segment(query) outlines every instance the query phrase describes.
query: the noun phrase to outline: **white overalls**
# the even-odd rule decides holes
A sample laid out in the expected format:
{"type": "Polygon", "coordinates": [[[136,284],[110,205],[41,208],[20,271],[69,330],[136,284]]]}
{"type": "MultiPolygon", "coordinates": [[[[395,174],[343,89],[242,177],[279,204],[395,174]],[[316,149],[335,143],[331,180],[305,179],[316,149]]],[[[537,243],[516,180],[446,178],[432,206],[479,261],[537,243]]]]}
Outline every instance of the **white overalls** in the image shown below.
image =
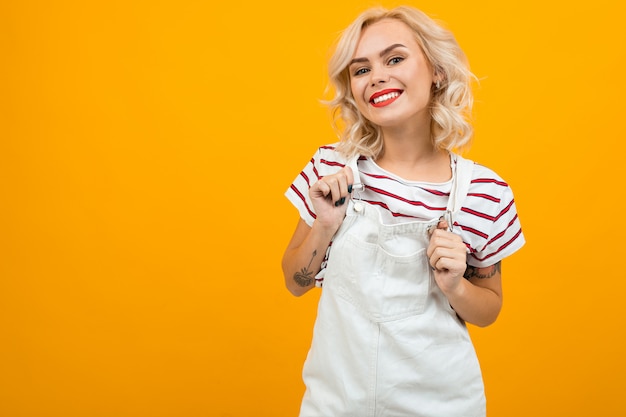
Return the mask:
{"type": "MultiPolygon", "coordinates": [[[[429,242],[428,229],[437,225],[439,219],[383,225],[376,207],[360,202],[356,191],[349,203],[345,220],[335,236],[329,257],[315,325],[313,341],[303,371],[306,390],[301,407],[300,417],[481,417],[485,415],[485,397],[479,364],[465,325],[458,317],[435,282],[426,253],[429,242]]],[[[468,191],[473,163],[454,154],[453,179],[447,214],[450,225],[468,191]]],[[[355,184],[360,182],[355,159],[349,163],[354,172],[355,184]]]]}

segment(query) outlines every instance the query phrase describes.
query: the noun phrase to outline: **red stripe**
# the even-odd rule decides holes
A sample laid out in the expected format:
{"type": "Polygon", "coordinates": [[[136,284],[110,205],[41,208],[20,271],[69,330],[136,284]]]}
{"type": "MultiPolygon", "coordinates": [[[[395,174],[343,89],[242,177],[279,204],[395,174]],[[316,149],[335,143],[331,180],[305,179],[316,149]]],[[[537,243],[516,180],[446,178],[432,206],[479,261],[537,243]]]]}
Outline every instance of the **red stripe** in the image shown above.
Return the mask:
{"type": "Polygon", "coordinates": [[[488,246],[500,238],[505,235],[506,231],[514,224],[517,218],[517,213],[513,218],[508,224],[504,230],[496,235],[485,244],[482,249],[484,251],[487,246],[488,246]]]}
{"type": "Polygon", "coordinates": [[[464,207],[462,207],[461,210],[462,211],[466,213],[474,215],[491,221],[495,221],[496,218],[492,216],[464,207]]]}
{"type": "Polygon", "coordinates": [[[514,200],[511,200],[511,201],[506,208],[502,210],[496,217],[496,219],[498,219],[508,212],[510,210],[514,203],[514,200]]]}
{"type": "Polygon", "coordinates": [[[494,252],[482,258],[478,258],[476,255],[472,254],[473,257],[480,261],[483,261],[488,259],[499,253],[505,249],[509,246],[519,237],[522,232],[521,228],[512,238],[501,246],[494,252]]]}
{"type": "Polygon", "coordinates": [[[321,158],[320,163],[323,164],[330,166],[336,166],[343,167],[346,165],[335,161],[331,161],[323,159],[322,160],[321,158]]]}
{"type": "Polygon", "coordinates": [[[445,211],[447,207],[432,207],[427,205],[420,201],[415,201],[409,200],[381,189],[369,186],[365,187],[379,194],[387,196],[406,203],[415,206],[419,206],[424,207],[430,210],[437,211],[445,211]]]}
{"type": "Polygon", "coordinates": [[[391,211],[387,205],[385,203],[376,201],[366,200],[359,200],[369,204],[374,205],[381,207],[385,209],[394,217],[416,218],[418,218],[416,216],[406,215],[408,214],[399,213],[391,211]]]}
{"type": "Polygon", "coordinates": [[[509,246],[521,235],[522,231],[520,228],[517,233],[507,242],[501,246],[499,248],[497,252],[499,252],[503,250],[509,246]]]}
{"type": "Polygon", "coordinates": [[[497,221],[500,218],[509,211],[514,204],[514,200],[513,200],[496,216],[490,216],[490,215],[473,210],[466,207],[462,207],[461,210],[462,211],[466,213],[474,215],[478,217],[486,219],[493,222],[497,221]]]}
{"type": "Polygon", "coordinates": [[[463,230],[474,234],[484,239],[487,239],[489,236],[483,232],[468,226],[466,226],[455,224],[463,230]]]}
{"type": "Polygon", "coordinates": [[[497,234],[484,245],[483,250],[489,245],[496,241],[505,235],[507,229],[506,229],[501,232],[497,234]]]}
{"type": "Polygon", "coordinates": [[[479,193],[468,193],[467,196],[477,197],[485,199],[498,203],[500,203],[501,200],[497,198],[487,194],[479,193]]]}
{"type": "Polygon", "coordinates": [[[303,194],[292,184],[290,188],[295,192],[302,201],[309,214],[315,219],[316,219],[316,215],[309,207],[303,194]]]}
{"type": "Polygon", "coordinates": [[[313,166],[313,171],[317,178],[319,180],[321,177],[315,166],[313,166]]]}
{"type": "Polygon", "coordinates": [[[471,253],[477,252],[476,251],[476,250],[470,246],[470,244],[466,242],[464,242],[464,243],[470,252],[471,253]]]}
{"type": "MultiPolygon", "coordinates": [[[[361,172],[361,174],[369,177],[377,179],[395,181],[393,182],[399,183],[405,185],[400,181],[399,180],[383,175],[379,175],[370,173],[361,172]]],[[[434,195],[445,197],[450,195],[450,193],[447,193],[436,190],[429,189],[421,187],[416,187],[426,192],[430,193],[434,195]]]]}
{"type": "Polygon", "coordinates": [[[368,173],[362,172],[362,174],[372,178],[390,180],[398,182],[398,181],[394,179],[384,175],[380,175],[368,173]]]}
{"type": "Polygon", "coordinates": [[[471,182],[472,184],[477,183],[491,183],[506,187],[508,187],[508,184],[505,182],[494,179],[486,178],[476,178],[478,179],[473,179],[471,182]]]}
{"type": "Polygon", "coordinates": [[[311,184],[309,178],[303,170],[300,174],[305,180],[307,184],[309,187],[310,189],[311,184]]]}
{"type": "Polygon", "coordinates": [[[450,195],[450,193],[443,192],[436,190],[428,189],[419,187],[422,189],[422,190],[437,196],[444,197],[449,197],[450,195]]]}

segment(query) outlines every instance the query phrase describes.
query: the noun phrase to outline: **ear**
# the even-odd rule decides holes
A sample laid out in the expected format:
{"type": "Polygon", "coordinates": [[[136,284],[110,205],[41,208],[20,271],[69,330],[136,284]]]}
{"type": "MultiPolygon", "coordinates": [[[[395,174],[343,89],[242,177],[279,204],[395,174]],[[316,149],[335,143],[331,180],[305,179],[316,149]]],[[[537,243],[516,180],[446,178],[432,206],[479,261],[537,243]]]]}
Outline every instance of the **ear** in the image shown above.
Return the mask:
{"type": "Polygon", "coordinates": [[[445,84],[446,78],[445,72],[443,70],[435,68],[433,71],[433,86],[434,86],[436,90],[438,90],[445,84]]]}
{"type": "Polygon", "coordinates": [[[440,73],[435,72],[433,76],[433,84],[434,88],[438,90],[443,80],[443,78],[440,74],[440,73]]]}

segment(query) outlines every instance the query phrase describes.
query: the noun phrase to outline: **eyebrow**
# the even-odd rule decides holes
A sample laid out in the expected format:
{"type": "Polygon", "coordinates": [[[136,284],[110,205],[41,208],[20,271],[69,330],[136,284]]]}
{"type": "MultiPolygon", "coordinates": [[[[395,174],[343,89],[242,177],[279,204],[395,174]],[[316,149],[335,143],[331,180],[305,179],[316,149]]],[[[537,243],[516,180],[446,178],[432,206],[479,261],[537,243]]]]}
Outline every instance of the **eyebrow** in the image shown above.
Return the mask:
{"type": "MultiPolygon", "coordinates": [[[[401,47],[405,48],[407,47],[401,44],[394,44],[386,48],[379,53],[379,56],[382,57],[394,49],[401,47]]],[[[355,63],[368,62],[368,58],[353,58],[355,59],[351,60],[348,66],[350,66],[355,63]]]]}

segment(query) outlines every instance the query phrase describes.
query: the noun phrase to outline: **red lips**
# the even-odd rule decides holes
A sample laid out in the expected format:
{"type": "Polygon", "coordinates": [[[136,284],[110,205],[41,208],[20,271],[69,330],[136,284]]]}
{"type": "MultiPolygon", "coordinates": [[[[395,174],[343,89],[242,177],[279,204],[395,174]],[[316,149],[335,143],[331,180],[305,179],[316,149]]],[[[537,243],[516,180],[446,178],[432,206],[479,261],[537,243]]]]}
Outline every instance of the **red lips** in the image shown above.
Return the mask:
{"type": "Polygon", "coordinates": [[[375,107],[383,107],[388,105],[392,103],[401,95],[403,91],[399,89],[386,89],[377,92],[372,95],[369,100],[370,104],[375,107]]]}

